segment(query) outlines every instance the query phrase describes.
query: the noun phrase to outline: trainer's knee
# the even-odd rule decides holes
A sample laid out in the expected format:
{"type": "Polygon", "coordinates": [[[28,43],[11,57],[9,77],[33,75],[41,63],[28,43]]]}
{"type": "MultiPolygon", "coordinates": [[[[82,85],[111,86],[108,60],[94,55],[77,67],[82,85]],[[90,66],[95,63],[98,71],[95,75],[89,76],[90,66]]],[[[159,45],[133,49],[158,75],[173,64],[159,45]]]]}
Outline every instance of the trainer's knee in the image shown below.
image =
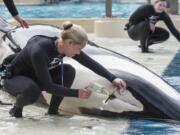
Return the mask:
{"type": "Polygon", "coordinates": [[[149,22],[145,21],[140,23],[139,24],[139,28],[138,35],[140,39],[140,40],[146,38],[149,34],[151,30],[150,31],[150,26],[149,22]]]}
{"type": "Polygon", "coordinates": [[[165,31],[163,34],[163,40],[165,40],[169,39],[170,35],[168,31],[165,31]]]}
{"type": "Polygon", "coordinates": [[[145,31],[150,31],[150,25],[148,21],[143,21],[145,22],[141,22],[139,25],[140,29],[140,31],[144,30],[145,31]]]}
{"type": "Polygon", "coordinates": [[[26,97],[25,101],[26,99],[29,103],[29,104],[33,103],[38,100],[39,96],[40,96],[41,92],[40,88],[36,85],[31,85],[30,87],[29,85],[26,91],[24,91],[23,95],[25,96],[23,97],[26,97]]]}
{"type": "Polygon", "coordinates": [[[74,80],[75,76],[75,74],[76,72],[74,67],[70,65],[65,65],[64,71],[65,69],[64,74],[64,84],[66,87],[70,87],[72,84],[74,80]]]}

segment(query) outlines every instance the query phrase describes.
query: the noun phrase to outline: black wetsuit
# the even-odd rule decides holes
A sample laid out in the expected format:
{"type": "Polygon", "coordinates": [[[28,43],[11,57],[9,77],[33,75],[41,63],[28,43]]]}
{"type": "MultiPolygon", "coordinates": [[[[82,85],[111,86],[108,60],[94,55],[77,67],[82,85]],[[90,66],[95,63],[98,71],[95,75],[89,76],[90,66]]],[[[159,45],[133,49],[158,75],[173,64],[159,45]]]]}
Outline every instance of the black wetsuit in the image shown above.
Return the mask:
{"type": "MultiPolygon", "coordinates": [[[[48,69],[51,62],[54,58],[59,56],[63,57],[63,55],[59,54],[55,46],[55,40],[58,38],[53,38],[42,36],[35,36],[29,40],[26,46],[20,53],[11,63],[11,67],[12,77],[5,80],[5,89],[11,94],[17,97],[16,102],[16,106],[22,107],[29,104],[35,102],[38,98],[42,90],[45,90],[53,95],[53,97],[51,100],[49,111],[52,112],[56,112],[58,108],[60,103],[64,96],[73,97],[78,97],[78,89],[70,89],[70,88],[75,76],[75,69],[70,65],[64,65],[64,87],[62,87],[61,82],[61,69],[60,71],[61,65],[51,70],[48,69]]],[[[82,51],[79,55],[74,56],[73,59],[74,59],[83,65],[87,67],[96,73],[106,78],[112,82],[116,77],[95,61],[92,59],[82,51]]],[[[88,79],[87,77],[83,79],[88,79]]]]}
{"type": "Polygon", "coordinates": [[[129,21],[129,22],[127,25],[128,31],[128,35],[134,40],[140,40],[141,48],[142,46],[142,51],[147,51],[149,45],[156,43],[162,42],[168,39],[169,37],[169,32],[166,30],[162,28],[158,27],[156,27],[154,32],[151,32],[150,27],[150,23],[156,24],[159,21],[164,21],[168,28],[178,41],[180,41],[180,34],[178,30],[175,27],[172,21],[169,16],[166,12],[158,13],[155,12],[153,5],[144,5],[140,7],[130,16],[129,21]],[[143,50],[144,49],[146,50],[143,50]]]}
{"type": "Polygon", "coordinates": [[[5,4],[12,16],[14,16],[18,15],[18,12],[14,4],[13,0],[3,0],[5,4]]]}

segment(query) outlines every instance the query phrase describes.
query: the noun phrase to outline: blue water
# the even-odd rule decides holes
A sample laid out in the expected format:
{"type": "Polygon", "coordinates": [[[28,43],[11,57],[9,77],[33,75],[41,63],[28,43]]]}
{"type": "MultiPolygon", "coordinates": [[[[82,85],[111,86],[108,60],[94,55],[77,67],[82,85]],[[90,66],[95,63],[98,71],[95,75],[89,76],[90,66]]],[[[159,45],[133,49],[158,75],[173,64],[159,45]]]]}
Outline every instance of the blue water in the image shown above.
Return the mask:
{"type": "Polygon", "coordinates": [[[180,49],[176,54],[171,62],[167,68],[164,72],[164,74],[163,72],[164,76],[171,76],[169,77],[176,76],[180,76],[180,49]]]}
{"type": "Polygon", "coordinates": [[[128,130],[124,135],[180,135],[180,124],[175,123],[171,122],[169,123],[163,122],[152,120],[146,120],[140,119],[142,120],[132,120],[129,122],[130,126],[128,130]]]}
{"type": "MultiPolygon", "coordinates": [[[[92,18],[103,17],[105,14],[105,4],[101,2],[102,3],[84,3],[78,4],[70,2],[61,2],[63,3],[48,5],[28,6],[17,6],[19,13],[25,18],[92,18]]],[[[124,17],[128,17],[135,9],[141,5],[142,4],[129,4],[113,3],[113,9],[112,7],[113,15],[113,16],[124,17]]],[[[4,6],[0,6],[0,11],[1,17],[6,18],[10,18],[11,16],[7,10],[4,6]]]]}

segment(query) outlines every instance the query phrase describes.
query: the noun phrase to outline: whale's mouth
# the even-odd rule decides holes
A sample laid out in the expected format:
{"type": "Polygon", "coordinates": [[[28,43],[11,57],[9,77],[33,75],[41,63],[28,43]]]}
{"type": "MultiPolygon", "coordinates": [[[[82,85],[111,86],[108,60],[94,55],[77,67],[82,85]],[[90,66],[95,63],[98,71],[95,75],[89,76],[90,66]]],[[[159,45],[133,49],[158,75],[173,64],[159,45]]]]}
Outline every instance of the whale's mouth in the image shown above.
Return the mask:
{"type": "Polygon", "coordinates": [[[140,112],[132,112],[134,111],[128,112],[124,112],[120,113],[108,111],[107,110],[103,110],[95,108],[90,108],[80,107],[78,108],[81,114],[85,114],[95,116],[110,118],[118,118],[133,119],[146,119],[161,120],[169,120],[170,118],[166,115],[159,115],[149,112],[144,111],[140,112]]]}

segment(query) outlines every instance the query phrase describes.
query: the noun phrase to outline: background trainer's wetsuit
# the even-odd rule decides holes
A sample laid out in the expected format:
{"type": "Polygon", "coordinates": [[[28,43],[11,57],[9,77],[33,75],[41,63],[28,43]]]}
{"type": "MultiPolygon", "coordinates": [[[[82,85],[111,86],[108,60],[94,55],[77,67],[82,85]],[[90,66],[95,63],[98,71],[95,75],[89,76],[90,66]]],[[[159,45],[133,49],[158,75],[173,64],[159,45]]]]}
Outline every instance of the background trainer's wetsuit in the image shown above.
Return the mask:
{"type": "Polygon", "coordinates": [[[128,31],[128,35],[134,40],[140,40],[140,43],[142,46],[147,43],[147,45],[150,45],[156,43],[162,42],[168,39],[169,37],[169,32],[166,30],[162,28],[158,27],[156,27],[154,32],[151,32],[150,27],[150,23],[156,24],[159,21],[164,21],[168,28],[178,41],[180,41],[180,34],[178,30],[175,27],[172,21],[169,16],[166,12],[158,13],[155,12],[154,7],[153,5],[144,5],[140,7],[130,16],[129,21],[128,25],[127,23],[128,31]]]}
{"type": "Polygon", "coordinates": [[[5,4],[12,16],[14,16],[18,15],[18,12],[13,1],[14,0],[3,0],[5,4]]]}
{"type": "MultiPolygon", "coordinates": [[[[51,38],[43,36],[35,36],[29,40],[26,46],[20,53],[11,63],[11,70],[12,74],[13,74],[11,78],[5,80],[5,86],[6,91],[13,95],[17,97],[15,106],[22,107],[35,102],[38,98],[42,90],[45,90],[53,95],[53,97],[51,100],[49,111],[51,113],[55,112],[56,113],[60,103],[64,96],[73,97],[78,97],[78,89],[69,89],[72,83],[75,75],[75,71],[73,67],[69,65],[64,66],[64,87],[61,86],[61,82],[60,67],[56,67],[55,69],[48,71],[49,63],[56,57],[60,55],[57,51],[55,44],[55,40],[58,38],[51,38]]],[[[116,77],[95,61],[88,56],[82,51],[79,55],[74,56],[73,59],[74,59],[83,65],[87,67],[96,73],[106,78],[112,82],[116,77]]]]}

